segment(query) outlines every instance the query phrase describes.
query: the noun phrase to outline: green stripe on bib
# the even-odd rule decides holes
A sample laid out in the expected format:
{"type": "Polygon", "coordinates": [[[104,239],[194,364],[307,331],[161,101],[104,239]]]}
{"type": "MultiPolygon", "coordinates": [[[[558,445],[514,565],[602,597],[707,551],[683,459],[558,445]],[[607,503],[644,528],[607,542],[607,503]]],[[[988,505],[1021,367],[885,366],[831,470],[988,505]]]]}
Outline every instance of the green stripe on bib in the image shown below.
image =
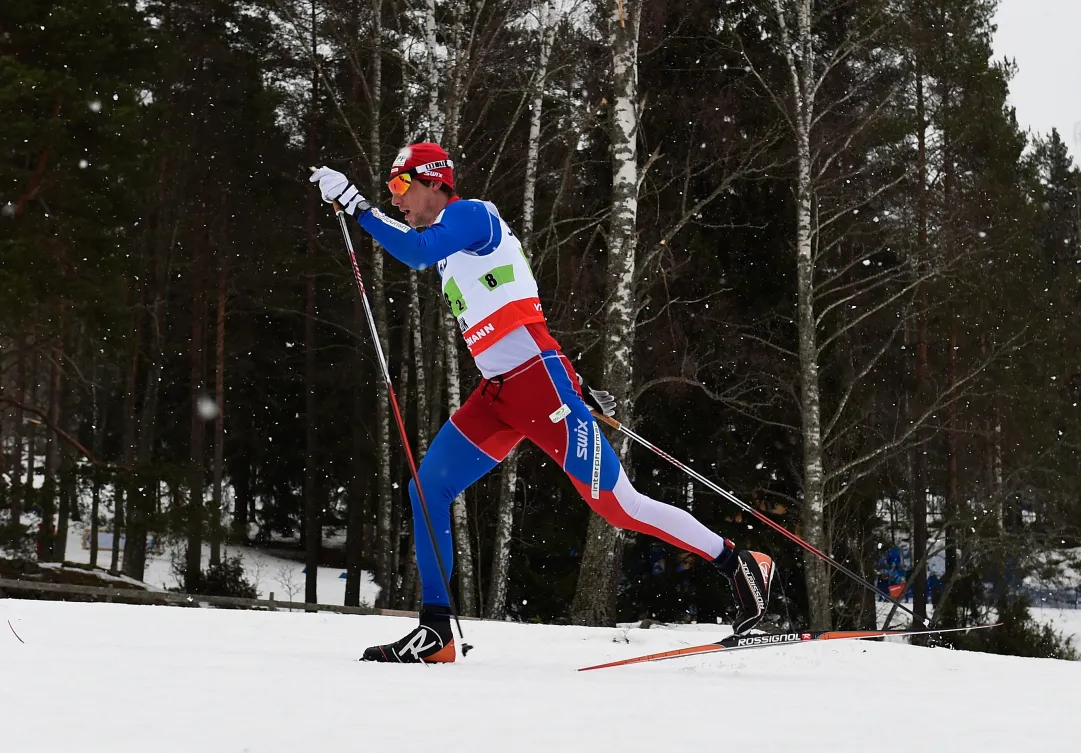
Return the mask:
{"type": "Polygon", "coordinates": [[[480,278],[478,279],[490,289],[494,289],[504,284],[514,282],[515,278],[513,265],[504,265],[491,270],[480,278]]]}

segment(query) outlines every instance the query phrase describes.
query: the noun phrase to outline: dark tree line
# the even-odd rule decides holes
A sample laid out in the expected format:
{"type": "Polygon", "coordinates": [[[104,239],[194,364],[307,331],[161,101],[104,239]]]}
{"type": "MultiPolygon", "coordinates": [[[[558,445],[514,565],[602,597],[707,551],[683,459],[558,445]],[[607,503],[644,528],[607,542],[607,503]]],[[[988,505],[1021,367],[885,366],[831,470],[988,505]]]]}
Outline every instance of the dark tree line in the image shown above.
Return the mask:
{"type": "MultiPolygon", "coordinates": [[[[1007,103],[1011,66],[992,57],[990,0],[761,0],[731,3],[649,0],[447,2],[46,0],[5,5],[0,14],[0,380],[0,503],[6,548],[61,561],[70,520],[127,532],[126,548],[92,557],[138,579],[145,570],[147,533],[183,542],[185,583],[195,584],[228,544],[289,540],[307,553],[307,600],[316,600],[316,565],[347,567],[346,602],[358,602],[362,570],[376,574],[380,606],[414,607],[417,593],[405,463],[336,221],[307,181],[308,165],[329,164],[352,175],[385,208],[384,171],[404,143],[439,139],[456,159],[459,191],[494,201],[525,241],[554,335],[587,379],[617,393],[627,425],[872,580],[884,549],[910,544],[913,609],[926,611],[928,562],[945,562],[933,600],[936,622],[966,625],[1011,602],[1036,559],[1079,542],[1081,247],[1081,178],[1058,134],[1024,134],[1007,103]]],[[[723,616],[730,598],[714,573],[645,537],[621,535],[595,517],[542,455],[524,447],[454,505],[458,600],[465,613],[597,623],[640,617],[723,616]]],[[[422,455],[428,439],[479,379],[446,314],[433,273],[406,270],[357,231],[353,237],[414,450],[422,455]]],[[[618,444],[629,471],[645,492],[682,506],[741,544],[765,548],[782,568],[776,616],[800,624],[873,624],[874,596],[830,572],[640,446],[618,444]]]]}

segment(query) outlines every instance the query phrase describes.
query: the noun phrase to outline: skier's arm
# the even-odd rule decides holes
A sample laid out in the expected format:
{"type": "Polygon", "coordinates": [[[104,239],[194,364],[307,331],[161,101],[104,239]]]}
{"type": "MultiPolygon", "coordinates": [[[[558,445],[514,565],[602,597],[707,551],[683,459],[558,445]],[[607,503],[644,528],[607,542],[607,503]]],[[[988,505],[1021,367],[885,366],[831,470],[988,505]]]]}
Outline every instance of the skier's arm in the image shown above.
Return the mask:
{"type": "Polygon", "coordinates": [[[491,252],[501,240],[501,230],[499,224],[482,203],[473,201],[457,201],[446,206],[441,221],[420,232],[389,217],[376,207],[360,215],[358,220],[362,227],[395,258],[415,269],[422,270],[458,251],[467,250],[483,255],[491,252]]]}

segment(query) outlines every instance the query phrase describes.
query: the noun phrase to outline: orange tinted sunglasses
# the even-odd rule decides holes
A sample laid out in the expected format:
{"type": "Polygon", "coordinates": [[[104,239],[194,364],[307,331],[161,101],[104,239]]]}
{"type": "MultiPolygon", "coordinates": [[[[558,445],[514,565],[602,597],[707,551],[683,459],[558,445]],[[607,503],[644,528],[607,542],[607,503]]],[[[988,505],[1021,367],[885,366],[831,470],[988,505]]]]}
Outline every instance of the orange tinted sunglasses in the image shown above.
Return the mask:
{"type": "Polygon", "coordinates": [[[391,178],[387,185],[391,193],[396,196],[404,195],[411,185],[412,181],[412,169],[401,173],[391,178]]]}
{"type": "Polygon", "coordinates": [[[394,195],[399,196],[404,195],[411,185],[413,177],[419,174],[423,174],[431,171],[448,167],[453,168],[453,162],[450,160],[440,160],[431,162],[408,169],[390,179],[387,184],[390,191],[394,195]]]}

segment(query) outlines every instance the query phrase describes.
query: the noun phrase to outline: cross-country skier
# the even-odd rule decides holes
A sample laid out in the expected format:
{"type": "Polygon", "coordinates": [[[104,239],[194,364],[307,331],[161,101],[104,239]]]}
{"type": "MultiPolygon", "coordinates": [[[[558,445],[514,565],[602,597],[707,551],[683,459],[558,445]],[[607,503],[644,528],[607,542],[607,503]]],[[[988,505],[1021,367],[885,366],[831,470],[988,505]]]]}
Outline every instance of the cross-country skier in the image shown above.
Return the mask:
{"type": "MultiPolygon", "coordinates": [[[[559,464],[588,505],[613,525],[653,536],[714,563],[733,585],[739,604],[733,630],[741,634],[762,619],[774,574],[770,556],[737,548],[733,542],[706,528],[688,512],[646,496],[634,488],[589,409],[612,416],[616,402],[608,392],[581,387],[581,379],[548,330],[535,280],[520,242],[491,202],[459,197],[455,191],[453,163],[440,145],[424,142],[402,148],[390,169],[388,184],[393,203],[407,224],[394,220],[374,206],[344,174],[324,166],[311,175],[326,203],[335,202],[396,259],[418,271],[436,265],[444,299],[457,319],[470,352],[483,378],[478,387],[440,429],[417,470],[438,547],[449,578],[453,557],[450,510],[453,499],[496,467],[524,437],[530,440],[559,464]]],[[[423,589],[419,625],[398,642],[366,648],[363,660],[401,662],[452,662],[455,658],[450,605],[414,483],[408,485],[413,511],[417,563],[423,589]]]]}

